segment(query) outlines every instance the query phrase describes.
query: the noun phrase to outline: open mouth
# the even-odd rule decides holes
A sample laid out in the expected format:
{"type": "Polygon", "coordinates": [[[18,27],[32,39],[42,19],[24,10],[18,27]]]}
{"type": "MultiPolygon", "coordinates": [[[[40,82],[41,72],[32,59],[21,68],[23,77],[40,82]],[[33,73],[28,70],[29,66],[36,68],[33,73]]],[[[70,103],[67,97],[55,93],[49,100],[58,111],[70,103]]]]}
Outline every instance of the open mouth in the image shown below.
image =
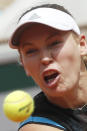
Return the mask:
{"type": "Polygon", "coordinates": [[[48,84],[54,81],[59,74],[57,71],[48,71],[50,72],[46,72],[44,76],[44,79],[47,84],[48,84]]]}

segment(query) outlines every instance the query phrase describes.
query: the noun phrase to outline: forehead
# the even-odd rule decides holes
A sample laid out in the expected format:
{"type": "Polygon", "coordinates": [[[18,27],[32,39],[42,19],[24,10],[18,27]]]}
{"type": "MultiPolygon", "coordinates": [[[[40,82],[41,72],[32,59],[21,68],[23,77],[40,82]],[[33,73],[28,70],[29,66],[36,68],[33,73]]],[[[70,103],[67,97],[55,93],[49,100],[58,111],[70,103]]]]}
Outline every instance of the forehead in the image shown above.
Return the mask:
{"type": "Polygon", "coordinates": [[[46,36],[48,37],[50,35],[50,38],[51,38],[51,36],[55,35],[56,33],[57,35],[62,36],[70,31],[61,31],[48,26],[42,24],[35,23],[25,29],[23,32],[23,33],[21,33],[21,35],[20,35],[20,39],[22,39],[23,40],[24,37],[25,39],[28,38],[28,39],[31,39],[39,36],[39,39],[40,39],[40,36],[42,36],[45,37],[46,36]],[[44,35],[44,36],[43,35],[44,35]]]}

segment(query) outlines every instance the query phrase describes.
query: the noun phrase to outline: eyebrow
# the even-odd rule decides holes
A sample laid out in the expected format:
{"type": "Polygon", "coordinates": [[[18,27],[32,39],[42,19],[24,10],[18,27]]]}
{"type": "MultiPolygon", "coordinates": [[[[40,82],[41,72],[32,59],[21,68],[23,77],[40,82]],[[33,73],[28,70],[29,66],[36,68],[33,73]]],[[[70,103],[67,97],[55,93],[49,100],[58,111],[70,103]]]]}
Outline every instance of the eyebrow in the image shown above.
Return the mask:
{"type": "Polygon", "coordinates": [[[29,47],[29,45],[33,45],[34,44],[30,42],[26,42],[22,44],[22,46],[23,48],[28,45],[29,47]]]}
{"type": "MultiPolygon", "coordinates": [[[[57,35],[61,35],[60,34],[59,32],[56,32],[54,33],[47,37],[48,38],[44,41],[46,41],[53,37],[57,35]]],[[[23,48],[28,45],[32,46],[34,44],[30,42],[24,42],[22,45],[23,48]]]]}
{"type": "Polygon", "coordinates": [[[60,34],[59,32],[55,32],[55,33],[50,35],[46,40],[46,41],[53,37],[57,35],[61,35],[60,34]]]}

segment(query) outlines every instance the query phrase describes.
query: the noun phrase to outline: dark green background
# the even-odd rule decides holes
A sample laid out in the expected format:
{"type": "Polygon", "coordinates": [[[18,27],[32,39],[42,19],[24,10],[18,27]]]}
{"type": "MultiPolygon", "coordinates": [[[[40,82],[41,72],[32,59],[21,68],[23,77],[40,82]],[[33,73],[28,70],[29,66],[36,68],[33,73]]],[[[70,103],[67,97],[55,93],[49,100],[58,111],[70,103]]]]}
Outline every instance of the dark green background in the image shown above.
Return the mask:
{"type": "Polygon", "coordinates": [[[24,70],[20,65],[16,63],[11,63],[13,64],[4,65],[0,66],[0,92],[10,90],[17,89],[26,88],[29,87],[27,88],[35,86],[35,84],[31,77],[27,77],[24,70]]]}

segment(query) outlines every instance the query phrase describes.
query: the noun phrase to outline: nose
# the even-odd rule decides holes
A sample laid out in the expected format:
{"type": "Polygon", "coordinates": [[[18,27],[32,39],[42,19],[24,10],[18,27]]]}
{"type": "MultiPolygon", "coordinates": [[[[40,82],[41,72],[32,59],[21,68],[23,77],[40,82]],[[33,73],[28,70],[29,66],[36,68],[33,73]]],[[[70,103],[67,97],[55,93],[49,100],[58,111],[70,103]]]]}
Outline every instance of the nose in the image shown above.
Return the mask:
{"type": "Polygon", "coordinates": [[[41,51],[40,59],[42,64],[44,65],[48,65],[53,62],[53,57],[52,59],[51,52],[48,50],[44,51],[41,51]]]}

